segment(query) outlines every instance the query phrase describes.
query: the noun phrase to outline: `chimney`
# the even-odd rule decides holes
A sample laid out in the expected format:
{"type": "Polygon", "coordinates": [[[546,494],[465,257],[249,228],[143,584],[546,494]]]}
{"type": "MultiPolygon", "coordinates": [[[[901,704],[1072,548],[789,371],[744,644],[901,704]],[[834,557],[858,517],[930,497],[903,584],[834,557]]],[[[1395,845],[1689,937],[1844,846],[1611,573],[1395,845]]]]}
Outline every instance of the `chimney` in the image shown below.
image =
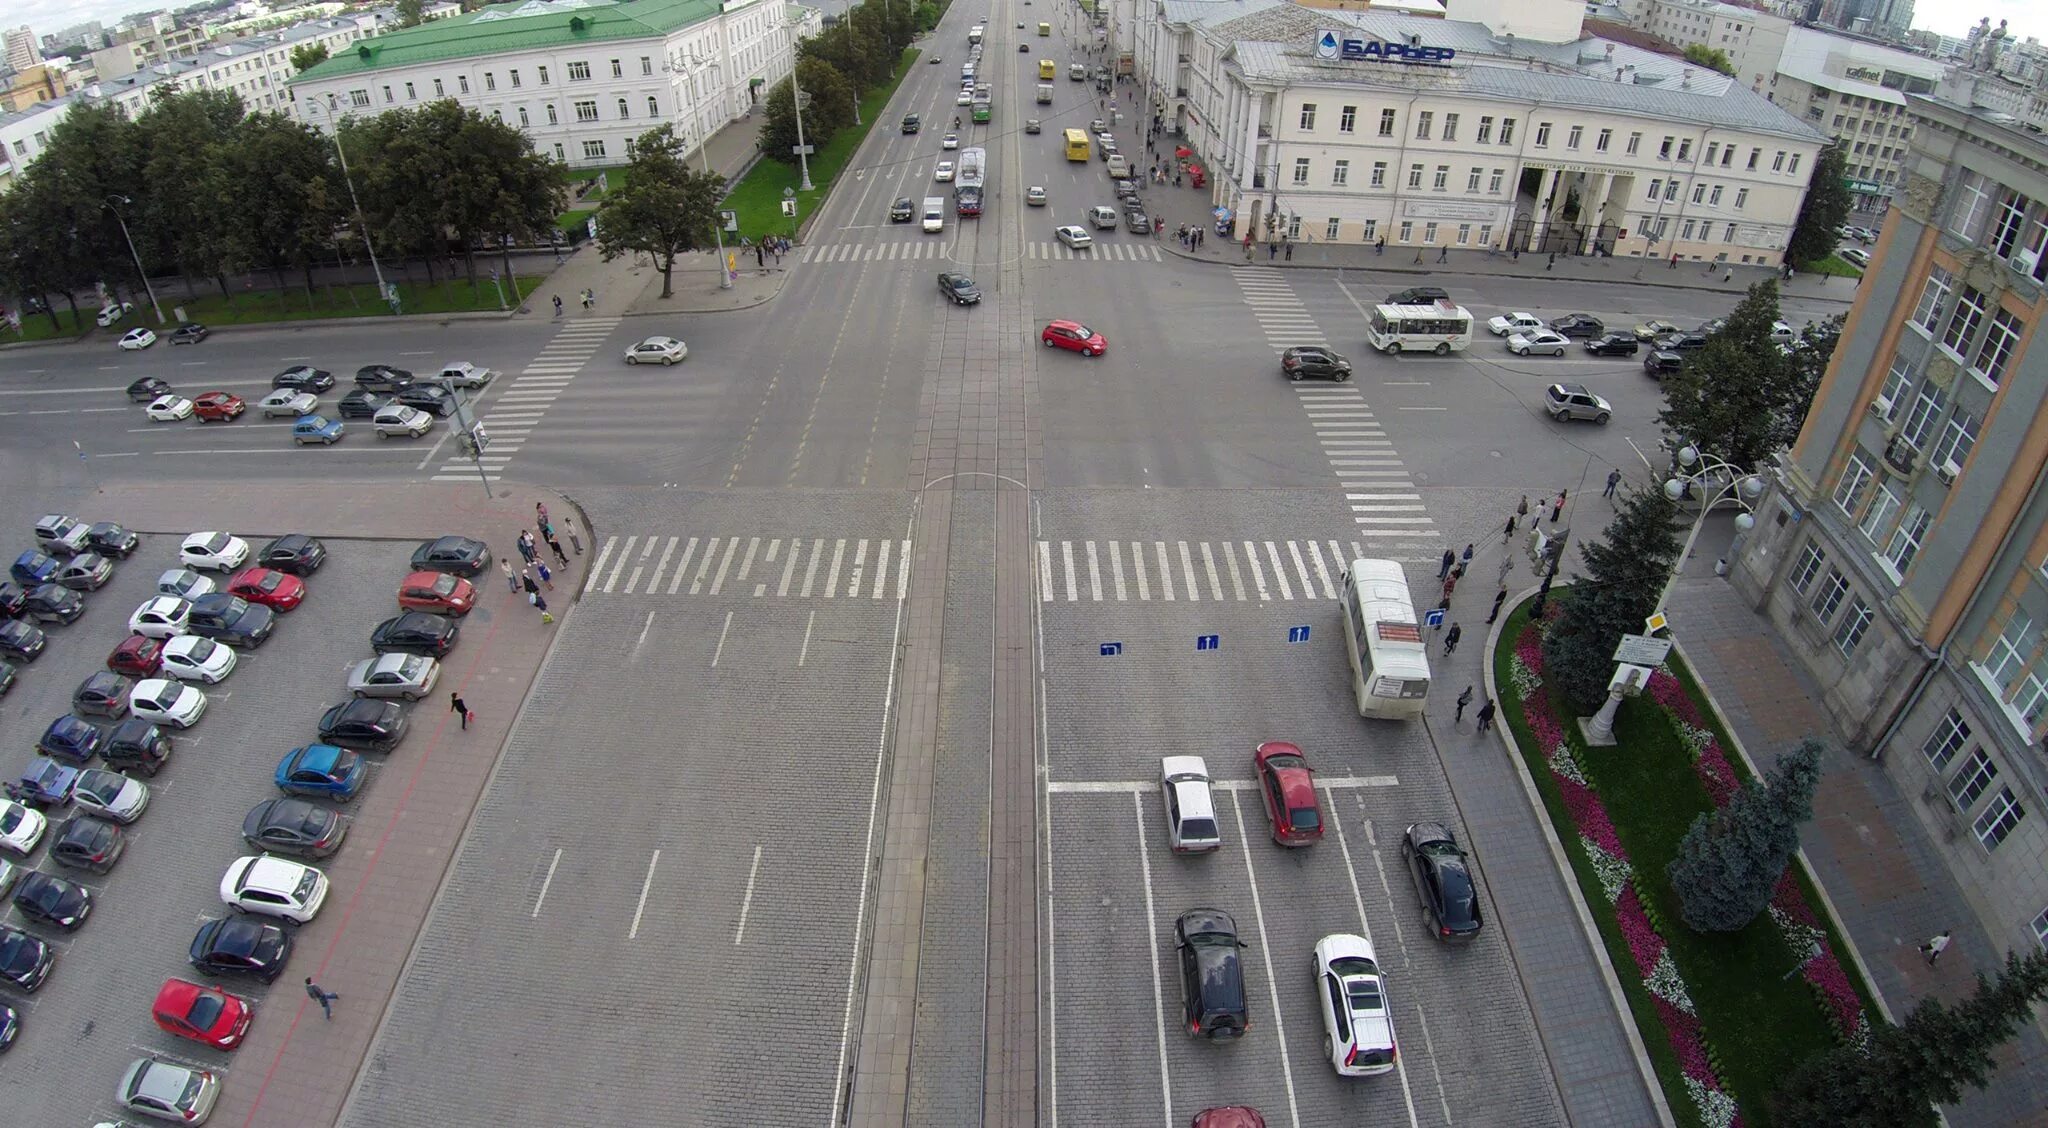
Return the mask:
{"type": "Polygon", "coordinates": [[[1690,89],[1690,84],[1691,76],[1693,72],[1691,68],[1686,68],[1682,71],[1681,80],[1681,89],[1690,89]]]}

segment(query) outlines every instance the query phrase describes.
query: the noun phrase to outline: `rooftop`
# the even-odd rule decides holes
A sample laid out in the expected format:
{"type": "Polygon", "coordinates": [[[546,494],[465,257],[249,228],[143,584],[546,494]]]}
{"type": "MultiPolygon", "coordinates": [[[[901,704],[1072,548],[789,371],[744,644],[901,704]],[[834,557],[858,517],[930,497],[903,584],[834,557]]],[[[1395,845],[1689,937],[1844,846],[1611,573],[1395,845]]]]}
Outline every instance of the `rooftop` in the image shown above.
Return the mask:
{"type": "Polygon", "coordinates": [[[293,82],[317,81],[363,72],[576,44],[651,38],[718,16],[724,5],[716,0],[522,0],[514,3],[499,4],[365,40],[298,75],[293,82]]]}

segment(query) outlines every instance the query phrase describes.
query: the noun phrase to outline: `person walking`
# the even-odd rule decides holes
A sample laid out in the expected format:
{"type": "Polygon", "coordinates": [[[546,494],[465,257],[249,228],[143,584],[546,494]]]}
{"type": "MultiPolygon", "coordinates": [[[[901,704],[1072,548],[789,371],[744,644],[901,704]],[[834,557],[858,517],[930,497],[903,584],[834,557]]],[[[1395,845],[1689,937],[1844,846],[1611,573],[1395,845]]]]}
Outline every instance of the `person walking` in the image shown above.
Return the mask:
{"type": "Polygon", "coordinates": [[[1378,256],[1383,255],[1385,244],[1384,236],[1376,240],[1374,247],[1375,255],[1378,256]]]}
{"type": "Polygon", "coordinates": [[[1469,704],[1473,697],[1473,686],[1469,683],[1461,693],[1456,700],[1456,710],[1453,724],[1462,723],[1462,714],[1469,704]]]}
{"type": "Polygon", "coordinates": [[[1930,967],[1935,965],[1940,955],[1944,952],[1951,942],[1952,930],[1945,930],[1919,946],[1919,950],[1930,967]]]}
{"type": "Polygon", "coordinates": [[[1454,653],[1457,645],[1462,636],[1462,628],[1460,624],[1453,623],[1445,637],[1443,654],[1447,658],[1454,653]]]}
{"type": "Polygon", "coordinates": [[[559,564],[566,566],[568,562],[568,558],[561,546],[559,539],[550,531],[545,539],[551,551],[557,558],[559,564]]]}
{"type": "Polygon", "coordinates": [[[550,611],[545,598],[536,591],[528,597],[531,604],[540,610],[543,625],[551,624],[555,621],[550,611]]]}
{"type": "Polygon", "coordinates": [[[322,1007],[325,1018],[330,1021],[332,1016],[331,1003],[339,998],[339,994],[326,991],[319,986],[311,977],[306,977],[304,982],[307,995],[322,1007]]]}
{"type": "Polygon", "coordinates": [[[1555,524],[1559,519],[1567,499],[1567,491],[1562,489],[1553,503],[1550,518],[1551,523],[1555,524]]]}
{"type": "Polygon", "coordinates": [[[1453,550],[1447,548],[1444,552],[1440,562],[1439,577],[1440,581],[1448,575],[1451,569],[1458,560],[1453,550]]]}
{"type": "Polygon", "coordinates": [[[472,715],[465,701],[460,697],[459,692],[451,692],[450,696],[451,704],[451,711],[457,714],[460,720],[461,727],[465,732],[472,715]]]}
{"type": "Polygon", "coordinates": [[[1454,590],[1459,578],[1455,570],[1444,579],[1442,591],[1446,608],[1454,590]]]}
{"type": "Polygon", "coordinates": [[[1438,265],[1447,263],[1448,251],[1448,246],[1441,247],[1437,261],[1438,265]]]}
{"type": "Polygon", "coordinates": [[[1602,497],[1612,499],[1622,476],[1618,469],[1611,469],[1606,479],[1602,497]]]}
{"type": "Polygon", "coordinates": [[[536,502],[535,508],[537,528],[546,529],[549,523],[549,516],[547,508],[544,502],[536,502]]]}
{"type": "Polygon", "coordinates": [[[499,563],[501,571],[508,584],[508,591],[516,594],[519,589],[517,578],[510,564],[509,560],[501,558],[499,563]]]}
{"type": "Polygon", "coordinates": [[[530,566],[521,572],[521,582],[530,599],[538,594],[539,588],[530,566]]]}
{"type": "Polygon", "coordinates": [[[1507,595],[1507,589],[1503,586],[1496,592],[1488,618],[1484,621],[1489,625],[1495,622],[1507,595]]]}
{"type": "Polygon", "coordinates": [[[559,295],[553,295],[552,300],[555,317],[560,317],[563,310],[563,302],[559,295]]]}
{"type": "Polygon", "coordinates": [[[1437,613],[1434,629],[1441,632],[1447,619],[1450,603],[1450,599],[1447,594],[1439,603],[1435,609],[1437,613]]]}
{"type": "Polygon", "coordinates": [[[1516,511],[1517,517],[1526,517],[1529,510],[1529,498],[1525,493],[1521,498],[1516,511]]]}
{"type": "MultiPolygon", "coordinates": [[[[1469,565],[1474,555],[1475,547],[1473,543],[1468,543],[1465,547],[1461,555],[1460,560],[1461,564],[1469,565]]],[[[1460,571],[1462,575],[1462,569],[1460,571]]]]}
{"type": "Polygon", "coordinates": [[[1516,516],[1510,515],[1504,527],[1503,540],[1504,545],[1511,541],[1517,530],[1518,524],[1518,520],[1516,516]]]}
{"type": "Polygon", "coordinates": [[[1478,722],[1476,732],[1483,733],[1489,730],[1492,725],[1496,710],[1495,702],[1489,697],[1475,715],[1478,722]]]}
{"type": "Polygon", "coordinates": [[[1454,582],[1461,581],[1467,570],[1467,565],[1463,562],[1461,562],[1452,569],[1449,578],[1454,582]]]}
{"type": "Polygon", "coordinates": [[[552,579],[552,572],[544,562],[536,561],[535,567],[538,572],[541,582],[547,590],[553,590],[552,579]]]}
{"type": "Polygon", "coordinates": [[[1284,242],[1284,253],[1286,261],[1292,261],[1294,245],[1290,239],[1284,242]]]}

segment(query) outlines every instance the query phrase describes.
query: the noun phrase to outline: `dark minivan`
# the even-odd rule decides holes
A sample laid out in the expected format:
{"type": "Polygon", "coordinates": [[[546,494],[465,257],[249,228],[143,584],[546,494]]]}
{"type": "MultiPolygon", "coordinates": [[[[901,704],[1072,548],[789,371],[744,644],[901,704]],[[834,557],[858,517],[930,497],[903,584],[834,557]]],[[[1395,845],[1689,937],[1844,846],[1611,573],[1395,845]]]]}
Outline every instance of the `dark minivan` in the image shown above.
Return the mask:
{"type": "Polygon", "coordinates": [[[173,741],[154,723],[146,719],[131,717],[117,725],[108,735],[100,750],[100,757],[107,767],[117,770],[134,770],[153,778],[173,753],[173,741]]]}

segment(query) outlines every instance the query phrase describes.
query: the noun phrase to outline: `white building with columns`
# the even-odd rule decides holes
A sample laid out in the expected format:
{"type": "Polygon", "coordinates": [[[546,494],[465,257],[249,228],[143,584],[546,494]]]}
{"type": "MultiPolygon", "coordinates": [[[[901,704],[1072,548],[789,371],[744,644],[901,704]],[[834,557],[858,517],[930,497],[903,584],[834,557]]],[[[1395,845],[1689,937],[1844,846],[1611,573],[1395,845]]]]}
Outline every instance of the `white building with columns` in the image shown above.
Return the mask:
{"type": "Polygon", "coordinates": [[[1136,17],[1116,47],[1131,54],[1141,111],[1205,166],[1215,205],[1233,212],[1234,233],[1433,249],[1499,249],[1780,265],[1824,136],[1742,83],[1670,56],[1581,35],[1578,0],[1451,0],[1447,19],[1302,7],[1284,0],[1138,0],[1136,17]]]}

